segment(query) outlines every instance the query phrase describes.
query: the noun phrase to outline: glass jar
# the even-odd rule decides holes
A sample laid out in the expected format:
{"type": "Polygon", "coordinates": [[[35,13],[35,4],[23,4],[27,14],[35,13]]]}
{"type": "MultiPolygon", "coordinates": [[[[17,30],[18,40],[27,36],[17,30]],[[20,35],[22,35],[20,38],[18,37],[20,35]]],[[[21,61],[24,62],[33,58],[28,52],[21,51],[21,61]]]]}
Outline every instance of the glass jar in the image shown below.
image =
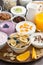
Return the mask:
{"type": "Polygon", "coordinates": [[[16,6],[17,2],[17,0],[3,0],[4,5],[4,9],[9,10],[14,6],[16,6]]]}

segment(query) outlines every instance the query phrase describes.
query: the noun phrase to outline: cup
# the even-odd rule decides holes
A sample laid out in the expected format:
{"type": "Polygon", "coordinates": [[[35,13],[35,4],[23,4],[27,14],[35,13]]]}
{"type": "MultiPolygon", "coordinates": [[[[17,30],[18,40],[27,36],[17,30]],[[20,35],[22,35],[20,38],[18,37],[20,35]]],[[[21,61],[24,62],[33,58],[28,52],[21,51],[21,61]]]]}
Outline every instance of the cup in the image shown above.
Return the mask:
{"type": "Polygon", "coordinates": [[[34,22],[34,18],[37,13],[41,12],[40,7],[41,6],[43,5],[41,4],[39,4],[29,3],[27,12],[26,16],[27,20],[34,22]]]}

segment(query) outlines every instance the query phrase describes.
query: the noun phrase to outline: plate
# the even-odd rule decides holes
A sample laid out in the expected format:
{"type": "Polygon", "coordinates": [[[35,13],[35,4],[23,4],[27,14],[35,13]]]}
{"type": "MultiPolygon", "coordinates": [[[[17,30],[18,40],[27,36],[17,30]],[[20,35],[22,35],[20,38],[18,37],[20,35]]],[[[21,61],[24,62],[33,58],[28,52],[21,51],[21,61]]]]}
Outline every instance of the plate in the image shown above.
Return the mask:
{"type": "MultiPolygon", "coordinates": [[[[11,59],[3,56],[4,53],[14,53],[12,54],[16,55],[14,54],[19,55],[17,54],[11,50],[11,48],[7,45],[2,49],[0,51],[0,58],[1,60],[13,63],[26,63],[35,61],[34,59],[33,61],[31,57],[26,60],[27,61],[21,62],[17,61],[16,59],[12,61],[11,59]],[[9,49],[10,51],[11,52],[8,51],[9,49]]],[[[43,57],[43,49],[36,49],[36,50],[38,53],[37,59],[35,60],[41,59],[39,58],[43,57]],[[39,50],[40,50],[40,51],[39,52],[39,50]]],[[[33,47],[32,45],[26,50],[30,50],[30,53],[33,47]]]]}

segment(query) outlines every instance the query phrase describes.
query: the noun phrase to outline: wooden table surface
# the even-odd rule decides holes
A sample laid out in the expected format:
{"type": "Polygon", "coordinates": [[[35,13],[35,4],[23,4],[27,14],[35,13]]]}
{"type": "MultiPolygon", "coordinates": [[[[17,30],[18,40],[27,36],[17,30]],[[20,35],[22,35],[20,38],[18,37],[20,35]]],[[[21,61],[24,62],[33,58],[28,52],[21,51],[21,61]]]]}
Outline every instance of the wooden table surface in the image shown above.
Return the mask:
{"type": "MultiPolygon", "coordinates": [[[[19,65],[43,65],[43,58],[40,59],[34,62],[22,64],[19,65]]],[[[20,64],[11,63],[0,60],[0,65],[18,65],[20,64]]],[[[2,0],[0,0],[0,5],[4,5],[2,3],[2,0]]]]}

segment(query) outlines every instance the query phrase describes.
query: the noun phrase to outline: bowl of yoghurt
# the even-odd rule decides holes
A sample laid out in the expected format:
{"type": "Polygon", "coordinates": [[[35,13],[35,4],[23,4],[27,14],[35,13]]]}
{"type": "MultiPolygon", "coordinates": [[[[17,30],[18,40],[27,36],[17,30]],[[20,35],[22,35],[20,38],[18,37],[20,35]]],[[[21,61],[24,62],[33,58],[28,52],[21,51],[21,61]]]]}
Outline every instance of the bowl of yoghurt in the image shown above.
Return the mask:
{"type": "Polygon", "coordinates": [[[7,39],[8,37],[6,33],[2,32],[0,32],[0,49],[4,47],[7,41],[7,39]]]}
{"type": "Polygon", "coordinates": [[[40,32],[36,33],[35,33],[30,36],[30,40],[32,45],[37,48],[43,48],[43,33],[38,33],[40,32]]]}

